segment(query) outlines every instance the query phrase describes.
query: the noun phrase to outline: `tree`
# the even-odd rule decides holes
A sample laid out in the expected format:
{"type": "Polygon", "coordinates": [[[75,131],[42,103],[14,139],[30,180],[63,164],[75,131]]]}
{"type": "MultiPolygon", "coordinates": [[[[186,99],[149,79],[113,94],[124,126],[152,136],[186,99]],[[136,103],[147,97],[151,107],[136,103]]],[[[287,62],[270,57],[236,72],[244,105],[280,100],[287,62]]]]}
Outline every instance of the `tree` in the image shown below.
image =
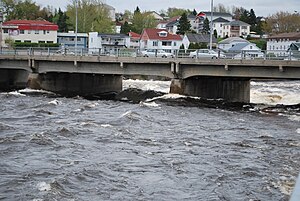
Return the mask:
{"type": "Polygon", "coordinates": [[[280,11],[282,12],[276,12],[278,13],[272,15],[267,18],[265,23],[263,23],[263,30],[268,33],[279,33],[294,32],[299,31],[300,23],[300,15],[293,13],[286,12],[280,11]]]}
{"type": "Polygon", "coordinates": [[[178,29],[177,34],[179,34],[183,35],[187,32],[190,32],[191,30],[191,25],[187,17],[187,14],[185,13],[183,13],[179,21],[178,29]]]}
{"type": "Polygon", "coordinates": [[[125,21],[125,23],[121,26],[121,30],[120,33],[123,34],[127,34],[131,31],[131,27],[127,21],[125,21]]]}
{"type": "Polygon", "coordinates": [[[188,10],[176,8],[168,8],[167,13],[168,17],[171,18],[177,16],[182,16],[184,12],[185,13],[190,13],[190,11],[188,10]]]}
{"type": "Polygon", "coordinates": [[[198,14],[196,10],[194,9],[192,13],[194,16],[198,16],[196,15],[198,14]]]}
{"type": "Polygon", "coordinates": [[[154,17],[151,13],[147,12],[145,12],[141,13],[139,8],[137,7],[135,11],[133,16],[131,30],[134,32],[138,33],[142,33],[142,30],[145,28],[154,28],[156,25],[156,21],[154,17]]]}
{"type": "Polygon", "coordinates": [[[214,6],[213,11],[216,12],[226,13],[230,13],[230,9],[225,7],[224,4],[220,4],[220,2],[218,5],[214,6]]]}
{"type": "Polygon", "coordinates": [[[210,33],[210,23],[208,19],[209,18],[205,18],[204,22],[203,23],[203,28],[202,33],[206,34],[210,33]]]}
{"type": "MultiPolygon", "coordinates": [[[[78,0],[78,32],[87,32],[94,31],[104,33],[113,33],[114,31],[114,24],[112,20],[109,16],[109,11],[105,5],[106,4],[103,4],[101,0],[78,0]]],[[[69,4],[67,7],[66,15],[68,19],[67,18],[67,22],[69,26],[68,30],[75,30],[76,20],[75,22],[76,16],[76,11],[75,13],[76,8],[75,6],[76,0],[73,0],[73,4],[69,4]]]]}
{"type": "Polygon", "coordinates": [[[61,32],[67,32],[68,30],[68,26],[67,22],[68,18],[66,12],[62,12],[62,11],[59,7],[58,13],[56,13],[55,18],[54,16],[53,22],[57,24],[59,28],[58,31],[61,32]]]}

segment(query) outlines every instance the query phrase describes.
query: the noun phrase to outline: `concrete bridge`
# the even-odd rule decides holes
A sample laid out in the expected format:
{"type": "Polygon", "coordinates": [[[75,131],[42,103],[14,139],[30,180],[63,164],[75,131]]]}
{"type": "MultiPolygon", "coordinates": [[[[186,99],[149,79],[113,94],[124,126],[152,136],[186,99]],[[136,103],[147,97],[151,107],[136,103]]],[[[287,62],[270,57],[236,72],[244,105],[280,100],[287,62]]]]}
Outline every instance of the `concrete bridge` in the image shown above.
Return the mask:
{"type": "Polygon", "coordinates": [[[122,90],[122,75],[134,75],[157,76],[166,77],[172,79],[172,83],[169,92],[206,98],[222,98],[228,101],[250,102],[250,79],[300,79],[300,61],[270,60],[258,59],[252,60],[216,59],[168,58],[123,57],[101,56],[77,56],[71,55],[67,56],[57,55],[40,56],[36,55],[32,56],[24,55],[0,55],[0,83],[9,83],[2,85],[9,86],[14,83],[11,79],[16,78],[15,83],[18,89],[18,83],[23,83],[27,80],[20,82],[27,74],[32,73],[36,74],[37,82],[43,89],[63,94],[72,95],[80,95],[84,96],[94,94],[103,94],[113,92],[118,92],[122,90]],[[9,75],[8,81],[5,75],[9,75]],[[20,72],[26,72],[24,75],[20,72]]]}

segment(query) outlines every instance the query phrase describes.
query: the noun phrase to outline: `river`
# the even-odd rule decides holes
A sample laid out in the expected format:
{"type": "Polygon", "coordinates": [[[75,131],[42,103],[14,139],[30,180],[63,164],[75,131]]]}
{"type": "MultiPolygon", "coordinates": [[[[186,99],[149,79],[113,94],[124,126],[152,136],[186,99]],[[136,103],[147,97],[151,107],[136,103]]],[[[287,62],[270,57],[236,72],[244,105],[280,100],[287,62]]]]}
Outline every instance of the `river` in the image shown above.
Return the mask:
{"type": "MultiPolygon", "coordinates": [[[[66,98],[48,92],[27,89],[8,93],[0,93],[0,200],[60,201],[95,200],[163,200],[246,201],[277,201],[288,200],[300,170],[300,81],[266,82],[252,81],[251,86],[251,104],[233,107],[222,104],[197,104],[198,98],[167,94],[150,99],[133,102],[125,98],[121,101],[109,100],[87,100],[80,97],[66,98]]],[[[157,81],[143,81],[125,80],[123,89],[138,88],[144,91],[151,90],[164,93],[168,92],[169,82],[157,81]]]]}

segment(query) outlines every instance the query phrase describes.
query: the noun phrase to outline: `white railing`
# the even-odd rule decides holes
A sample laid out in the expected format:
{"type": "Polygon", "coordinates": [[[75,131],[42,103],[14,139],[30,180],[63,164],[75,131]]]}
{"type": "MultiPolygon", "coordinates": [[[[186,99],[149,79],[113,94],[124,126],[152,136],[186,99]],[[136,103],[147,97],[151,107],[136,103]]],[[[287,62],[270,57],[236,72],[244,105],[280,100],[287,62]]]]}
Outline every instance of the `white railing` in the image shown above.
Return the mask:
{"type": "Polygon", "coordinates": [[[77,48],[75,51],[75,48],[42,48],[35,47],[31,48],[0,48],[0,55],[17,55],[40,56],[99,56],[122,57],[150,57],[173,58],[179,58],[202,59],[233,59],[246,60],[250,59],[271,60],[300,60],[300,51],[289,51],[284,55],[274,52],[274,50],[270,51],[256,51],[250,50],[246,51],[224,52],[220,50],[215,50],[211,51],[207,49],[194,49],[182,50],[184,49],[176,50],[163,50],[151,49],[145,50],[126,48],[105,49],[97,48],[77,48]]]}

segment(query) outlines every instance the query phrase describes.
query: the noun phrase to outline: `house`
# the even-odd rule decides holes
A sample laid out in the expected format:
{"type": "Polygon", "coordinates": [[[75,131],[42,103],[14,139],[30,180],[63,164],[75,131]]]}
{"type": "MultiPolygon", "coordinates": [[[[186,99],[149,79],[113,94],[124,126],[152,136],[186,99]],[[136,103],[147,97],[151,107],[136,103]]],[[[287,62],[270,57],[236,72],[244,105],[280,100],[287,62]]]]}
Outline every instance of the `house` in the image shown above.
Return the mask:
{"type": "Polygon", "coordinates": [[[251,43],[245,39],[238,37],[231,37],[226,39],[225,39],[219,42],[218,44],[218,48],[224,51],[228,51],[231,48],[237,44],[242,43],[251,43]]]}
{"type": "Polygon", "coordinates": [[[160,21],[164,20],[164,18],[156,12],[154,11],[150,11],[145,14],[147,14],[152,16],[156,21],[160,21]]]}
{"type": "Polygon", "coordinates": [[[234,47],[229,48],[227,52],[234,58],[262,58],[264,57],[264,53],[261,51],[262,50],[255,45],[257,44],[247,42],[245,43],[238,43],[233,46],[234,47]]]}
{"type": "MultiPolygon", "coordinates": [[[[75,47],[75,43],[76,33],[73,32],[75,31],[70,31],[67,33],[57,33],[57,43],[60,44],[61,47],[67,48],[69,47],[73,48],[75,47]]],[[[88,34],[86,33],[77,33],[77,45],[78,49],[84,49],[88,48],[88,34]]]]}
{"type": "Polygon", "coordinates": [[[289,48],[288,50],[290,54],[291,57],[300,59],[300,42],[296,43],[292,43],[289,48]]]}
{"type": "Polygon", "coordinates": [[[182,39],[180,35],[170,33],[164,29],[155,29],[147,28],[149,29],[144,29],[141,35],[140,42],[140,46],[141,50],[149,49],[162,50],[173,53],[174,51],[179,49],[182,44],[182,39]]]}
{"type": "MultiPolygon", "coordinates": [[[[198,34],[189,33],[185,34],[182,40],[182,44],[183,44],[185,49],[188,49],[191,43],[192,44],[206,44],[206,46],[209,46],[210,40],[210,35],[208,34],[198,34]]],[[[216,46],[217,44],[217,40],[213,35],[213,46],[216,46]]]]}
{"type": "Polygon", "coordinates": [[[140,47],[140,39],[141,35],[134,32],[129,32],[128,34],[130,38],[130,48],[137,49],[141,48],[140,47]]]}
{"type": "Polygon", "coordinates": [[[220,18],[215,18],[217,19],[213,20],[213,28],[217,33],[217,37],[219,38],[223,38],[227,36],[228,37],[230,33],[227,30],[227,33],[224,29],[224,25],[230,23],[230,21],[228,21],[228,20],[221,17],[218,17],[220,18]]]}
{"type": "Polygon", "coordinates": [[[177,32],[178,27],[179,23],[179,18],[180,20],[181,16],[176,16],[174,17],[173,17],[167,20],[160,21],[156,27],[158,29],[166,29],[168,32],[176,34],[177,32]]]}
{"type": "Polygon", "coordinates": [[[92,53],[111,54],[117,54],[118,51],[123,48],[129,48],[130,46],[130,38],[128,35],[124,34],[104,34],[96,32],[90,32],[89,35],[89,45],[88,43],[89,51],[92,53]]]}
{"type": "Polygon", "coordinates": [[[122,26],[123,26],[123,23],[116,21],[115,24],[115,33],[120,34],[122,26]]]}
{"type": "Polygon", "coordinates": [[[223,24],[223,37],[227,36],[226,35],[230,37],[239,37],[241,36],[245,38],[246,37],[249,35],[250,35],[250,24],[248,24],[244,22],[237,20],[227,23],[223,24]]]}
{"type": "MultiPolygon", "coordinates": [[[[198,13],[195,19],[194,25],[192,26],[192,30],[196,31],[197,33],[201,33],[203,29],[204,22],[206,18],[210,21],[209,22],[211,21],[211,12],[202,12],[198,13]]],[[[213,12],[212,19],[213,21],[219,18],[221,18],[230,22],[232,21],[233,17],[232,15],[228,13],[218,12],[213,12]]]]}
{"type": "Polygon", "coordinates": [[[116,20],[116,15],[115,8],[109,5],[104,3],[103,6],[108,12],[108,15],[111,20],[114,21],[116,20]]]}
{"type": "Polygon", "coordinates": [[[273,54],[277,56],[284,56],[284,57],[289,55],[288,49],[289,49],[292,43],[299,43],[300,41],[300,32],[293,32],[291,33],[283,33],[268,37],[267,40],[267,53],[269,54],[273,54]]]}
{"type": "Polygon", "coordinates": [[[5,40],[9,39],[14,41],[15,42],[41,43],[57,43],[57,33],[58,27],[57,25],[52,23],[45,20],[12,20],[10,21],[4,22],[2,25],[2,42],[1,46],[4,47],[8,45],[5,44],[5,40]]]}

